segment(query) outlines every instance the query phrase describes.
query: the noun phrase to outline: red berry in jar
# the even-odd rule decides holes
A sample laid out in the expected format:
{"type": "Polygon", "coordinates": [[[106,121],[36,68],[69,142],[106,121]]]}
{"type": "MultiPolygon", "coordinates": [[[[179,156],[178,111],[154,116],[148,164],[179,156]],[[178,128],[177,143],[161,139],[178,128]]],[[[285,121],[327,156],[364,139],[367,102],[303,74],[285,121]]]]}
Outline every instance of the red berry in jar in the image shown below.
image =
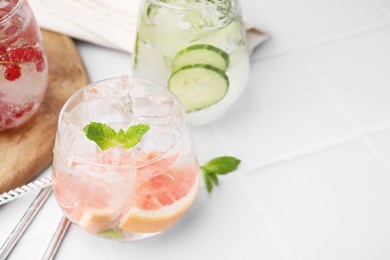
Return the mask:
{"type": "Polygon", "coordinates": [[[31,9],[27,1],[21,0],[1,0],[0,7],[0,131],[11,129],[23,124],[37,111],[43,99],[47,87],[48,75],[47,61],[42,36],[31,9]]]}
{"type": "Polygon", "coordinates": [[[45,68],[45,61],[42,57],[40,60],[39,58],[36,62],[36,69],[38,72],[42,72],[45,68]]]}
{"type": "Polygon", "coordinates": [[[21,75],[21,69],[18,65],[14,64],[9,64],[5,66],[4,76],[7,80],[12,81],[18,79],[21,75]]]}
{"type": "Polygon", "coordinates": [[[35,50],[32,45],[28,45],[24,47],[24,61],[26,62],[30,62],[34,58],[35,52],[35,50]]]}

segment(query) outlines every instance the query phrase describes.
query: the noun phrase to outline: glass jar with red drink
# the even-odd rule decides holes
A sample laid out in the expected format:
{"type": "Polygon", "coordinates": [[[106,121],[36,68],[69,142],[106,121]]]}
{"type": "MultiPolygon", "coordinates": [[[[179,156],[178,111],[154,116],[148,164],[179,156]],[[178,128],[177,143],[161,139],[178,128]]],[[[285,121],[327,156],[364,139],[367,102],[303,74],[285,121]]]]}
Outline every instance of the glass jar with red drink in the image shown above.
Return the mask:
{"type": "Polygon", "coordinates": [[[48,74],[48,67],[41,33],[33,13],[28,3],[24,0],[1,0],[0,3],[0,131],[11,129],[19,126],[26,122],[38,109],[42,101],[47,88],[48,74]]]}

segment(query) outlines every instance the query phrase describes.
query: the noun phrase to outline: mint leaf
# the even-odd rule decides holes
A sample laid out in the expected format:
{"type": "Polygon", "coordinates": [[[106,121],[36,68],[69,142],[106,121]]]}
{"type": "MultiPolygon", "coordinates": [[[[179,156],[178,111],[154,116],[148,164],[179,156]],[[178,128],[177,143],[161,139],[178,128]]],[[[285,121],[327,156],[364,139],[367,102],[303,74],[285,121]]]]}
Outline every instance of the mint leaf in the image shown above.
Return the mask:
{"type": "Polygon", "coordinates": [[[125,143],[124,144],[125,148],[128,149],[134,146],[141,140],[143,136],[150,128],[150,126],[145,124],[137,124],[139,125],[134,125],[128,128],[126,132],[126,137],[127,139],[125,143]]]}
{"type": "Polygon", "coordinates": [[[232,171],[236,170],[241,161],[240,160],[230,156],[225,156],[221,157],[215,158],[209,161],[203,166],[206,170],[207,172],[212,173],[222,174],[226,174],[232,171]]]}
{"type": "Polygon", "coordinates": [[[116,134],[116,141],[120,144],[122,144],[126,142],[126,135],[123,129],[120,129],[116,134]]]}
{"type": "Polygon", "coordinates": [[[228,156],[224,156],[222,157],[214,158],[201,167],[201,169],[203,173],[203,177],[207,190],[209,193],[213,190],[213,186],[219,184],[218,176],[216,175],[224,175],[237,169],[237,168],[241,161],[240,160],[233,157],[228,156]]]}
{"type": "Polygon", "coordinates": [[[89,124],[83,129],[88,139],[92,140],[93,141],[103,150],[107,149],[114,146],[118,145],[116,138],[117,135],[115,131],[107,125],[100,123],[92,122],[89,124]]]}
{"type": "Polygon", "coordinates": [[[207,176],[210,181],[216,185],[220,184],[219,183],[219,181],[216,173],[208,173],[207,176]]]}
{"type": "Polygon", "coordinates": [[[143,136],[150,128],[150,126],[143,124],[133,125],[127,129],[126,134],[122,128],[117,132],[106,124],[94,122],[92,122],[83,128],[83,132],[84,131],[88,139],[95,142],[99,147],[103,150],[116,146],[122,146],[127,149],[133,147],[140,142],[143,136]]]}
{"type": "Polygon", "coordinates": [[[213,185],[209,178],[208,177],[208,173],[202,168],[201,168],[203,172],[203,177],[207,191],[210,193],[213,189],[213,185]]]}

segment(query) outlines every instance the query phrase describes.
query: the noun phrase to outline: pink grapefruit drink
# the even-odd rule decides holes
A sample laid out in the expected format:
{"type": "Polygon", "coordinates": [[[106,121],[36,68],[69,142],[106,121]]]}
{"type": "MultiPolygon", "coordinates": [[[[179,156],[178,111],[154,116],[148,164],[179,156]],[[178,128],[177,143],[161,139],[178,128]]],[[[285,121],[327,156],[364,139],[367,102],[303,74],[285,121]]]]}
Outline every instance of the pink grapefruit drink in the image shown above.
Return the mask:
{"type": "Polygon", "coordinates": [[[184,110],[178,100],[165,88],[149,81],[124,76],[98,82],[87,86],[72,96],[62,110],[59,121],[53,163],[53,186],[56,199],[66,216],[82,229],[95,235],[116,240],[132,240],[141,239],[156,234],[169,228],[186,212],[196,197],[199,179],[199,168],[194,147],[186,125],[184,110]],[[128,149],[116,146],[103,150],[85,136],[83,128],[91,122],[101,122],[116,130],[125,129],[136,124],[146,124],[151,127],[135,147],[128,149]]]}
{"type": "Polygon", "coordinates": [[[42,39],[40,31],[30,7],[26,1],[22,0],[2,0],[0,3],[0,131],[2,131],[14,128],[26,122],[37,110],[44,96],[47,87],[48,73],[47,62],[42,39]]]}

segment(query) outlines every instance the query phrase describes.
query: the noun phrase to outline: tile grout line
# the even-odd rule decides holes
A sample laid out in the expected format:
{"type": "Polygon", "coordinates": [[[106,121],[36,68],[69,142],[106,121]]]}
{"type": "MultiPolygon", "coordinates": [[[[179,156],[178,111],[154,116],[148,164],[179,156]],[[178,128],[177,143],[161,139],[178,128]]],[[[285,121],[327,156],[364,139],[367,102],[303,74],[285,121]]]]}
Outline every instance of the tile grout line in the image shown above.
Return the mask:
{"type": "Polygon", "coordinates": [[[357,133],[343,138],[339,138],[325,144],[317,144],[313,146],[301,150],[297,152],[294,152],[277,157],[271,158],[272,159],[260,163],[253,167],[250,167],[248,171],[250,172],[263,169],[264,168],[272,167],[289,162],[293,160],[308,157],[319,153],[325,151],[329,150],[348,144],[352,143],[358,140],[363,135],[361,134],[357,133]]]}
{"type": "Polygon", "coordinates": [[[297,159],[303,158],[320,153],[321,152],[336,148],[342,146],[361,140],[367,135],[377,133],[383,131],[390,130],[390,124],[386,124],[373,127],[366,130],[341,138],[334,139],[334,140],[325,144],[318,143],[314,146],[308,147],[297,152],[293,152],[289,154],[285,154],[284,156],[275,157],[270,160],[268,160],[246,169],[247,172],[251,172],[261,170],[265,168],[277,166],[288,162],[297,159]]]}
{"type": "MultiPolygon", "coordinates": [[[[291,53],[293,50],[292,45],[286,49],[280,50],[282,51],[277,51],[273,53],[264,55],[263,56],[261,55],[258,57],[251,60],[251,63],[254,63],[260,60],[277,56],[282,55],[287,53],[291,53]]],[[[265,10],[265,11],[268,15],[270,18],[271,22],[273,22],[276,28],[276,30],[281,32],[283,31],[280,26],[276,21],[276,20],[272,14],[269,10],[264,4],[259,1],[254,4],[265,10]]],[[[283,37],[287,42],[291,42],[289,39],[289,37],[283,33],[283,37]]],[[[270,38],[272,38],[272,34],[270,34],[270,38]]],[[[262,46],[258,47],[261,48],[261,47],[262,46]]]]}
{"type": "Polygon", "coordinates": [[[382,3],[377,0],[372,0],[372,3],[380,9],[381,9],[382,12],[390,18],[390,12],[382,3]]]}
{"type": "MultiPolygon", "coordinates": [[[[390,27],[390,20],[382,23],[367,27],[366,28],[348,32],[343,34],[325,38],[315,41],[308,42],[296,47],[293,47],[272,53],[263,55],[259,55],[259,56],[250,60],[254,63],[267,59],[280,56],[291,53],[298,50],[304,51],[305,50],[317,47],[320,47],[327,44],[331,44],[335,42],[367,34],[390,27]]],[[[294,45],[289,41],[292,47],[294,45]]]]}
{"type": "MultiPolygon", "coordinates": [[[[246,174],[240,174],[235,177],[239,182],[244,190],[246,197],[250,200],[250,204],[254,207],[255,211],[260,219],[265,225],[265,227],[281,252],[283,256],[286,260],[295,260],[295,257],[292,256],[292,254],[283,244],[278,238],[277,233],[272,227],[272,225],[268,222],[262,209],[258,207],[251,186],[247,185],[246,174]]],[[[233,155],[232,150],[228,144],[225,141],[220,134],[218,130],[213,123],[211,125],[213,130],[216,135],[218,140],[221,144],[228,153],[233,155]]]]}
{"type": "MultiPolygon", "coordinates": [[[[373,27],[365,28],[362,30],[356,32],[350,32],[345,35],[334,38],[329,41],[321,42],[316,45],[309,45],[305,47],[304,45],[300,47],[299,46],[295,46],[284,31],[283,29],[279,29],[282,34],[286,37],[287,41],[289,41],[292,47],[292,52],[297,54],[301,59],[314,77],[328,94],[338,108],[356,129],[360,132],[364,132],[364,130],[360,123],[359,123],[349,111],[345,105],[338,96],[316,71],[315,69],[306,58],[303,53],[305,49],[324,44],[323,45],[335,42],[344,39],[360,35],[385,28],[390,26],[390,22],[388,21],[383,23],[374,25],[373,27]]],[[[390,164],[386,162],[386,161],[383,155],[377,147],[367,135],[362,135],[361,139],[368,147],[371,151],[377,160],[379,161],[386,171],[390,173],[390,164]]],[[[390,18],[390,12],[380,3],[376,0],[372,0],[372,3],[382,10],[390,18]]],[[[267,6],[259,2],[258,1],[258,5],[264,9],[273,20],[274,20],[272,13],[267,6]]],[[[281,27],[277,24],[278,28],[281,27]]]]}
{"type": "Polygon", "coordinates": [[[365,134],[362,138],[363,142],[367,145],[374,155],[375,157],[386,171],[390,174],[390,164],[388,163],[383,155],[383,153],[379,150],[377,146],[371,139],[371,138],[366,135],[365,134]]]}
{"type": "Polygon", "coordinates": [[[360,36],[366,34],[381,30],[387,27],[390,27],[390,21],[386,21],[386,22],[379,23],[359,29],[354,30],[341,34],[322,39],[323,40],[312,41],[301,45],[296,48],[302,51],[308,49],[321,46],[332,43],[342,40],[360,36]]]}
{"type": "Polygon", "coordinates": [[[340,111],[353,126],[357,129],[359,133],[364,133],[359,137],[368,147],[371,151],[375,157],[381,164],[384,169],[390,174],[390,164],[386,162],[386,161],[381,152],[377,147],[367,135],[364,130],[363,126],[359,123],[351,113],[346,106],[339,97],[326,82],[317,72],[315,69],[306,58],[303,53],[301,49],[296,49],[295,52],[301,59],[304,63],[306,67],[320,84],[327,93],[330,98],[335,104],[340,111]]]}
{"type": "MultiPolygon", "coordinates": [[[[301,59],[304,63],[306,67],[316,80],[318,80],[323,89],[327,92],[330,99],[334,102],[336,106],[351,124],[357,129],[359,133],[363,133],[363,135],[359,137],[369,148],[372,152],[377,160],[381,163],[382,167],[390,173],[390,164],[386,162],[381,152],[367,135],[361,125],[354,117],[350,112],[345,105],[338,96],[331,88],[322,78],[315,69],[306,58],[303,53],[305,49],[327,44],[342,40],[343,39],[354,37],[368,33],[385,28],[390,26],[390,22],[389,21],[369,27],[359,31],[350,32],[345,35],[331,38],[327,42],[326,40],[313,45],[313,43],[308,45],[304,45],[300,47],[293,44],[291,40],[281,27],[277,23],[272,13],[264,3],[257,2],[258,6],[264,9],[265,11],[275,23],[280,32],[283,34],[292,47],[292,53],[296,53],[301,59]]],[[[388,15],[390,18],[390,12],[380,3],[376,0],[372,0],[374,5],[375,5],[388,15]]],[[[253,62],[261,60],[261,56],[260,59],[254,59],[253,62]]],[[[284,54],[283,52],[279,54],[284,54]]],[[[274,55],[273,57],[278,55],[274,55]]]]}
{"type": "MultiPolygon", "coordinates": [[[[329,150],[352,143],[358,141],[364,141],[363,139],[368,135],[390,130],[390,123],[367,128],[369,129],[359,132],[352,135],[349,135],[343,138],[337,138],[332,141],[325,144],[318,143],[314,146],[308,147],[297,152],[294,152],[277,157],[272,158],[269,160],[264,161],[254,166],[253,165],[249,167],[243,169],[244,174],[251,172],[262,170],[266,168],[273,167],[298,159],[303,158],[317,154],[321,152],[329,150]]],[[[238,177],[237,176],[229,178],[227,175],[221,182],[225,180],[231,180],[238,177]]],[[[222,136],[218,138],[222,141],[222,136]]]]}
{"type": "Polygon", "coordinates": [[[258,205],[256,198],[256,196],[253,191],[253,189],[249,184],[249,182],[246,175],[241,175],[238,179],[245,192],[247,197],[248,197],[250,202],[254,208],[259,218],[261,219],[269,233],[275,242],[278,248],[280,249],[283,256],[286,260],[296,260],[296,258],[284,245],[280,240],[279,237],[274,229],[267,219],[266,215],[262,207],[258,205]]]}
{"type": "MultiPolygon", "coordinates": [[[[286,49],[279,51],[277,51],[272,53],[261,55],[260,55],[257,57],[251,59],[251,63],[255,63],[261,61],[272,58],[277,57],[288,54],[292,53],[295,50],[288,48],[290,49],[286,49]]],[[[259,48],[261,48],[260,46],[259,48]]]]}
{"type": "MultiPolygon", "coordinates": [[[[320,46],[338,41],[340,40],[358,36],[388,27],[390,27],[390,21],[375,24],[362,29],[359,29],[352,31],[339,35],[333,36],[315,41],[305,43],[299,46],[296,46],[282,28],[276,21],[272,13],[264,3],[258,2],[256,3],[260,8],[264,9],[276,26],[277,30],[281,32],[288,43],[289,43],[290,47],[286,49],[269,54],[261,55],[258,57],[251,60],[254,63],[264,59],[275,57],[293,52],[298,49],[302,50],[320,46]]],[[[374,5],[381,9],[389,18],[390,16],[390,12],[380,3],[378,3],[378,0],[372,0],[374,5]]]]}
{"type": "MultiPolygon", "coordinates": [[[[351,138],[344,140],[348,143],[361,139],[366,144],[376,158],[386,170],[390,173],[390,165],[385,160],[381,152],[367,135],[369,131],[364,131],[362,126],[351,113],[339,97],[322,78],[311,65],[304,55],[302,50],[314,47],[328,44],[345,39],[373,32],[390,26],[390,22],[388,21],[383,23],[366,28],[333,37],[320,41],[308,43],[299,47],[292,44],[291,40],[287,36],[287,42],[288,40],[293,48],[268,55],[261,56],[252,60],[251,62],[255,63],[266,58],[270,58],[288,53],[296,53],[300,57],[311,74],[318,80],[322,87],[341,112],[352,125],[358,130],[358,134],[351,138]]],[[[276,234],[272,227],[266,220],[263,210],[259,207],[257,205],[253,191],[249,184],[245,174],[238,176],[238,179],[241,183],[252,204],[255,208],[260,217],[266,225],[271,235],[286,258],[292,254],[284,247],[275,234],[276,234]]],[[[213,124],[213,129],[223,146],[230,152],[230,148],[224,141],[213,124]]],[[[261,8],[262,6],[274,21],[272,13],[266,6],[258,3],[261,8]]],[[[390,13],[380,4],[373,0],[389,17],[390,13]]],[[[317,151],[313,151],[310,153],[318,152],[332,148],[333,147],[322,147],[324,148],[317,151]]],[[[276,164],[281,161],[275,161],[267,166],[276,164]]],[[[304,153],[299,156],[308,156],[304,153]]],[[[284,31],[280,30],[285,37],[284,31]]],[[[386,126],[378,129],[383,130],[386,126]]],[[[297,158],[293,156],[290,160],[297,158]]],[[[335,147],[340,144],[335,143],[335,147]]],[[[263,165],[265,168],[267,165],[263,165]]],[[[376,132],[377,130],[372,131],[376,132]]]]}

